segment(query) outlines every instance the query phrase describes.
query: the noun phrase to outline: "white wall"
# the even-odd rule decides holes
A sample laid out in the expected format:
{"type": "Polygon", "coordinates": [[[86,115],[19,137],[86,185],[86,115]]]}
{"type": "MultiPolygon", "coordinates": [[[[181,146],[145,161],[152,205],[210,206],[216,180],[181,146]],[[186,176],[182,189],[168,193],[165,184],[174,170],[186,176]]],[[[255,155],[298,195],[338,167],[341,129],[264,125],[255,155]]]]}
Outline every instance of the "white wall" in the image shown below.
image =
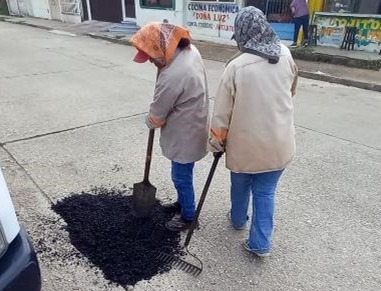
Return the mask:
{"type": "Polygon", "coordinates": [[[135,0],[136,14],[136,20],[138,26],[142,26],[150,22],[155,21],[162,21],[166,18],[170,23],[183,26],[184,25],[184,21],[183,0],[175,0],[175,10],[148,9],[140,7],[140,0],[135,0]]]}
{"type": "Polygon", "coordinates": [[[17,0],[7,0],[7,4],[10,16],[11,15],[19,15],[20,13],[17,2],[17,0]]]}
{"type": "Polygon", "coordinates": [[[49,0],[50,14],[51,19],[56,20],[62,21],[62,16],[61,11],[60,0],[49,0]]]}
{"type": "Polygon", "coordinates": [[[235,41],[232,41],[231,38],[234,32],[234,22],[236,14],[241,7],[243,0],[238,0],[229,3],[185,0],[185,12],[186,26],[190,31],[194,39],[210,41],[220,43],[235,45],[235,41]]]}
{"type": "Polygon", "coordinates": [[[50,19],[50,12],[49,5],[47,0],[8,0],[9,7],[9,11],[11,15],[25,16],[29,16],[43,18],[50,19]]]}
{"type": "Polygon", "coordinates": [[[212,43],[224,44],[229,45],[236,46],[236,41],[232,40],[231,41],[231,37],[228,38],[208,36],[197,34],[191,32],[191,35],[192,39],[201,41],[214,42],[212,43]]]}
{"type": "Polygon", "coordinates": [[[47,0],[31,0],[32,12],[32,16],[39,18],[51,19],[50,13],[50,9],[49,4],[47,0]]]}
{"type": "Polygon", "coordinates": [[[82,20],[80,15],[76,15],[62,14],[61,12],[59,0],[52,0],[49,6],[49,0],[7,0],[9,9],[11,15],[36,17],[40,18],[62,20],[63,22],[74,23],[80,23],[82,20]]]}
{"type": "Polygon", "coordinates": [[[81,15],[76,15],[62,14],[62,20],[63,22],[77,24],[82,22],[81,15]]]}
{"type": "Polygon", "coordinates": [[[18,5],[19,11],[19,15],[26,16],[32,16],[33,14],[32,3],[29,1],[31,0],[12,0],[17,3],[15,4],[18,5]]]}
{"type": "Polygon", "coordinates": [[[227,44],[236,45],[235,41],[231,41],[230,39],[233,33],[233,29],[235,14],[229,13],[222,13],[210,11],[197,11],[190,9],[189,3],[194,3],[198,4],[203,3],[206,5],[212,4],[217,5],[232,5],[237,4],[241,7],[244,0],[238,0],[234,3],[203,2],[193,2],[190,0],[175,0],[175,10],[169,10],[149,9],[140,7],[140,0],[135,0],[137,25],[142,26],[153,21],[162,21],[166,18],[171,23],[187,27],[190,31],[193,39],[227,44]],[[211,17],[211,20],[203,20],[198,17],[205,12],[208,16],[206,17],[211,17]],[[203,28],[202,25],[209,25],[214,28],[203,28]]]}

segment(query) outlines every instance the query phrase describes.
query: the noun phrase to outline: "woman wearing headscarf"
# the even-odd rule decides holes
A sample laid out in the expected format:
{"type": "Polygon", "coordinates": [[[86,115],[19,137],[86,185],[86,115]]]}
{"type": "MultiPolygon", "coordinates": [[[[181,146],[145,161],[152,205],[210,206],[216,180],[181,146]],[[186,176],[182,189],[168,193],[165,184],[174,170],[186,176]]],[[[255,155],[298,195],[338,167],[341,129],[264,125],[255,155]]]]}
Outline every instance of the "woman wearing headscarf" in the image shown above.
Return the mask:
{"type": "Polygon", "coordinates": [[[295,93],[297,78],[297,68],[288,48],[283,45],[261,11],[254,7],[246,7],[239,11],[235,20],[235,33],[233,37],[236,41],[240,52],[228,63],[222,76],[215,98],[214,110],[211,123],[211,143],[213,151],[226,151],[226,166],[231,172],[231,209],[229,213],[229,217],[234,228],[238,230],[244,229],[248,218],[247,214],[250,196],[252,196],[253,213],[249,237],[244,243],[244,247],[249,251],[259,256],[269,256],[273,229],[274,205],[274,196],[278,182],[285,168],[293,158],[295,149],[294,126],[294,111],[292,99],[295,93]]]}
{"type": "Polygon", "coordinates": [[[205,68],[201,57],[198,51],[190,42],[190,35],[187,29],[167,23],[149,23],[137,32],[131,40],[138,52],[134,59],[138,64],[150,60],[158,69],[154,95],[146,120],[146,124],[150,129],[161,128],[160,144],[164,156],[172,161],[172,179],[178,195],[177,205],[181,213],[174,216],[172,220],[166,223],[167,228],[174,231],[180,231],[188,228],[195,215],[195,197],[193,183],[193,170],[195,162],[203,158],[207,154],[208,126],[208,92],[205,68]]]}

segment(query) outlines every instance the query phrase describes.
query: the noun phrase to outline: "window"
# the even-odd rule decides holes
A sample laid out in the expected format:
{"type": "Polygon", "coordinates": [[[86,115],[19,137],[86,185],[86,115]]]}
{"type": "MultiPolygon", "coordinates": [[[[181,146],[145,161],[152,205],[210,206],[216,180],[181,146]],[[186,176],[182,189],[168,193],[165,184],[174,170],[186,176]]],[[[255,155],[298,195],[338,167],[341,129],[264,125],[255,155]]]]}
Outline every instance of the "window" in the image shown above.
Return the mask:
{"type": "Polygon", "coordinates": [[[365,14],[379,14],[380,12],[379,13],[381,6],[380,4],[381,2],[380,0],[357,0],[354,6],[354,13],[365,14]]]}
{"type": "Polygon", "coordinates": [[[62,14],[76,15],[80,15],[80,5],[79,0],[61,0],[61,8],[62,14]]]}
{"type": "Polygon", "coordinates": [[[245,7],[250,6],[254,6],[259,9],[263,12],[265,13],[266,12],[267,0],[247,0],[243,3],[245,3],[245,7]]]}
{"type": "Polygon", "coordinates": [[[325,12],[342,13],[346,13],[367,14],[379,14],[381,10],[381,0],[326,0],[325,5],[325,12]]]}
{"type": "Polygon", "coordinates": [[[291,0],[245,0],[245,6],[254,6],[263,11],[266,16],[268,21],[274,23],[288,23],[292,21],[292,15],[290,7],[291,0]]]}
{"type": "Polygon", "coordinates": [[[145,8],[162,9],[174,9],[175,7],[175,0],[141,0],[141,7],[145,8]]]}
{"type": "Polygon", "coordinates": [[[234,3],[237,1],[235,0],[191,0],[189,1],[198,2],[211,2],[226,3],[234,3]]]}
{"type": "Polygon", "coordinates": [[[340,13],[353,13],[354,8],[355,4],[355,0],[326,0],[325,5],[325,12],[340,13]]]}

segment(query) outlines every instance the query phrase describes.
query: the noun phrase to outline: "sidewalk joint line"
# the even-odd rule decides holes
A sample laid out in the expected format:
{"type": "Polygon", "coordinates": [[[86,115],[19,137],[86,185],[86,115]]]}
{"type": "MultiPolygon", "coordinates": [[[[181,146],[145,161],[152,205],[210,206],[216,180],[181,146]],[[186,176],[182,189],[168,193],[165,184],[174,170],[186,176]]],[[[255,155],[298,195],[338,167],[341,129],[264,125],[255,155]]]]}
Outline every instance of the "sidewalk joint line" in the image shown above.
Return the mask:
{"type": "Polygon", "coordinates": [[[49,203],[52,205],[54,204],[52,200],[47,194],[38,184],[34,179],[28,172],[25,168],[14,156],[8,149],[3,146],[5,145],[0,144],[0,148],[4,150],[9,156],[18,166],[25,174],[27,177],[35,186],[49,203]]]}
{"type": "Polygon", "coordinates": [[[299,125],[295,124],[296,127],[311,131],[317,133],[334,138],[340,140],[348,142],[354,144],[358,145],[371,149],[379,151],[381,151],[381,148],[379,148],[368,145],[358,142],[348,139],[337,136],[317,130],[306,127],[299,125]]]}
{"type": "Polygon", "coordinates": [[[101,65],[96,61],[102,61],[104,60],[99,60],[94,58],[90,56],[77,51],[80,55],[80,57],[79,57],[75,55],[75,56],[69,54],[65,54],[64,52],[56,50],[56,48],[46,48],[46,50],[57,55],[63,56],[72,60],[75,60],[79,62],[99,68],[105,69],[117,67],[121,67],[121,64],[114,64],[111,62],[110,61],[108,65],[101,65]],[[91,60],[87,60],[83,58],[81,58],[81,56],[83,57],[87,57],[91,60]]]}
{"type": "Polygon", "coordinates": [[[2,146],[2,147],[6,145],[24,141],[27,141],[39,138],[57,134],[73,131],[93,126],[107,123],[120,120],[132,118],[147,114],[147,112],[142,112],[144,113],[139,113],[127,116],[124,116],[111,119],[92,123],[75,127],[55,131],[42,134],[40,134],[28,137],[17,139],[4,142],[0,142],[0,146],[2,146]]]}
{"type": "Polygon", "coordinates": [[[0,77],[0,80],[11,79],[26,77],[39,76],[54,74],[68,73],[75,72],[79,72],[89,70],[87,69],[83,70],[83,69],[79,70],[72,70],[68,71],[66,70],[60,71],[44,72],[40,73],[36,73],[21,75],[16,75],[10,76],[0,77]]]}

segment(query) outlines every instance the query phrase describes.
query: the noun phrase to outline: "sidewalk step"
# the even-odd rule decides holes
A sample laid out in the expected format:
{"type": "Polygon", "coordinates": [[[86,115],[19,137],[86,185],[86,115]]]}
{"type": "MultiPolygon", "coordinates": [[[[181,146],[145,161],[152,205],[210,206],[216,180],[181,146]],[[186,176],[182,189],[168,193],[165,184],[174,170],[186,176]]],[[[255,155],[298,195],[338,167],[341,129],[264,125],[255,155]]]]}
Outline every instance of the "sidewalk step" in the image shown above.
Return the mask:
{"type": "Polygon", "coordinates": [[[138,31],[139,29],[140,28],[126,27],[116,26],[118,27],[113,27],[109,29],[109,32],[123,32],[134,33],[138,31]]]}
{"type": "Polygon", "coordinates": [[[141,28],[137,26],[136,22],[130,21],[122,21],[121,23],[116,25],[116,26],[110,28],[109,31],[109,32],[122,34],[131,35],[132,35],[138,31],[141,28]]]}
{"type": "Polygon", "coordinates": [[[133,21],[122,21],[121,24],[124,25],[137,27],[137,23],[133,21]]]}

